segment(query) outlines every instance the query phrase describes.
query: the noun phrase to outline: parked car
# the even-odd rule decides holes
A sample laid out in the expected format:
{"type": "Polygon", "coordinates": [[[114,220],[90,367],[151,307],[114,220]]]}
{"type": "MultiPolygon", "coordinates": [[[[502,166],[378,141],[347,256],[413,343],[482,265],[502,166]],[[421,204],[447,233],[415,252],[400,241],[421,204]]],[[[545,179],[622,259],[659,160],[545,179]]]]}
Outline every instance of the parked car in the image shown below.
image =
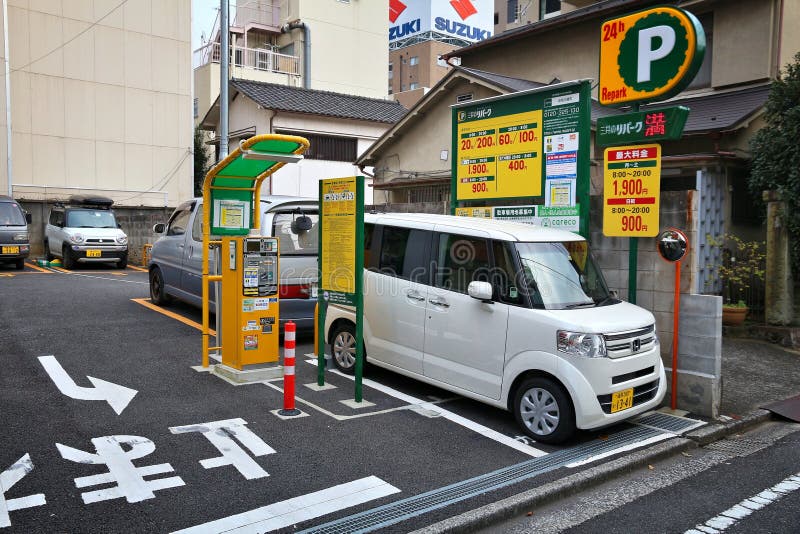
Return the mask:
{"type": "MultiPolygon", "coordinates": [[[[365,214],[365,240],[363,341],[367,362],[512,412],[523,431],[537,441],[554,444],[569,439],[577,428],[590,429],[613,424],[659,406],[666,392],[666,380],[652,313],[612,297],[583,237],[570,232],[509,222],[429,214],[365,214]]],[[[352,373],[355,365],[355,316],[351,307],[330,304],[326,314],[325,333],[335,365],[343,372],[352,373]]]]}
{"type": "MultiPolygon", "coordinates": [[[[261,211],[261,235],[278,237],[280,245],[280,281],[279,290],[281,323],[291,320],[296,323],[298,330],[313,331],[315,299],[311,299],[312,286],[317,280],[318,232],[318,204],[317,199],[285,196],[265,196],[260,199],[261,211]]],[[[167,223],[154,225],[154,232],[161,235],[152,246],[150,258],[148,263],[151,301],[162,306],[173,297],[198,307],[202,307],[202,236],[203,198],[196,198],[179,205],[170,217],[167,223]]],[[[211,255],[210,272],[215,272],[215,261],[211,255]]],[[[214,303],[213,284],[209,299],[214,303]]]]}
{"type": "Polygon", "coordinates": [[[112,208],[113,200],[102,196],[72,195],[66,203],[58,202],[51,209],[45,230],[44,249],[47,259],[62,258],[63,268],[72,269],[79,263],[113,263],[120,269],[126,268],[128,259],[128,237],[120,228],[112,208]]]}
{"type": "Polygon", "coordinates": [[[24,269],[25,258],[29,256],[30,250],[29,234],[27,225],[32,221],[31,215],[25,212],[23,208],[12,198],[8,196],[0,196],[0,262],[12,262],[18,270],[24,269]]]}

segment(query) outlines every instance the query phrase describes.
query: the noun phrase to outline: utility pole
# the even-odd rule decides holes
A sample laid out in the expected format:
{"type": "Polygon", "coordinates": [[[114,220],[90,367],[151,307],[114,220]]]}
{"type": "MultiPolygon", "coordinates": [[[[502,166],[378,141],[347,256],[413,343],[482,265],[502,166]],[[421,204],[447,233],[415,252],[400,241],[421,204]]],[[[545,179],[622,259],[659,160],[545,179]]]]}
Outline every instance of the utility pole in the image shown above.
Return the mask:
{"type": "Polygon", "coordinates": [[[229,37],[230,33],[229,28],[229,0],[220,0],[220,19],[221,47],[220,70],[220,139],[220,160],[224,159],[228,154],[229,121],[228,120],[228,90],[229,70],[230,54],[229,37]]]}

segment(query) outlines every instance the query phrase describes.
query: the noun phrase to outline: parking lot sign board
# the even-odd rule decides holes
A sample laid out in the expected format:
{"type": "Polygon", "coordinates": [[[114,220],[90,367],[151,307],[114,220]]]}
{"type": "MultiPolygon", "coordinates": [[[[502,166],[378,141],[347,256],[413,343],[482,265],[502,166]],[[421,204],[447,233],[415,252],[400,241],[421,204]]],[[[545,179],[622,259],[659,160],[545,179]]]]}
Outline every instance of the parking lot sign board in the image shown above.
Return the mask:
{"type": "Polygon", "coordinates": [[[689,113],[689,108],[681,106],[670,107],[642,112],[634,112],[597,118],[597,125],[596,139],[599,146],[615,146],[640,142],[653,142],[680,139],[689,113]]]}
{"type": "Polygon", "coordinates": [[[658,6],[604,21],[601,26],[599,68],[598,99],[602,105],[619,105],[628,103],[664,100],[682,91],[692,80],[702,64],[705,52],[705,35],[701,24],[695,16],[685,10],[668,6],[658,6]]]}
{"type": "Polygon", "coordinates": [[[658,235],[659,231],[661,148],[658,144],[613,147],[607,148],[604,153],[603,234],[607,236],[640,237],[650,237],[658,235]]]}
{"type": "MultiPolygon", "coordinates": [[[[452,107],[452,152],[455,156],[452,161],[451,212],[455,212],[461,202],[527,198],[533,203],[544,202],[547,180],[572,181],[575,185],[576,197],[571,198],[572,204],[580,204],[588,209],[589,197],[590,85],[586,80],[564,83],[457,105],[452,107]]],[[[582,216],[581,231],[588,230],[588,211],[582,216]]]]}

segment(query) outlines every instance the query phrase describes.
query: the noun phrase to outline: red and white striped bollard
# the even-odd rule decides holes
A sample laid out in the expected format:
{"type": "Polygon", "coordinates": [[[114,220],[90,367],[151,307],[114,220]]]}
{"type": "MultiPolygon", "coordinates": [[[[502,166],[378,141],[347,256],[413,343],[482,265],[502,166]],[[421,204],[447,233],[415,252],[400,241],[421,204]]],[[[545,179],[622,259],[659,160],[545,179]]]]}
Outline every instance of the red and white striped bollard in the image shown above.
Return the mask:
{"type": "Polygon", "coordinates": [[[294,322],[289,321],[285,324],[284,333],[284,408],[277,413],[284,416],[293,416],[298,415],[302,412],[295,407],[295,358],[296,336],[296,326],[294,322]]]}

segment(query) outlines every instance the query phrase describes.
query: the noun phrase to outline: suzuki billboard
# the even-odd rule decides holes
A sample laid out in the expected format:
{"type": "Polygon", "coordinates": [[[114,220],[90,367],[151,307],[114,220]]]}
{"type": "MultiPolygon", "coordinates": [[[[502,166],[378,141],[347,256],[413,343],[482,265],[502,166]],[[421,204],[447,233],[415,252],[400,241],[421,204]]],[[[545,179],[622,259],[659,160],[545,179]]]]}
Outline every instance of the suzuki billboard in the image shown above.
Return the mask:
{"type": "Polygon", "coordinates": [[[417,35],[432,32],[451,38],[469,42],[477,42],[491,37],[493,32],[494,8],[493,0],[389,0],[389,44],[417,35]]]}

